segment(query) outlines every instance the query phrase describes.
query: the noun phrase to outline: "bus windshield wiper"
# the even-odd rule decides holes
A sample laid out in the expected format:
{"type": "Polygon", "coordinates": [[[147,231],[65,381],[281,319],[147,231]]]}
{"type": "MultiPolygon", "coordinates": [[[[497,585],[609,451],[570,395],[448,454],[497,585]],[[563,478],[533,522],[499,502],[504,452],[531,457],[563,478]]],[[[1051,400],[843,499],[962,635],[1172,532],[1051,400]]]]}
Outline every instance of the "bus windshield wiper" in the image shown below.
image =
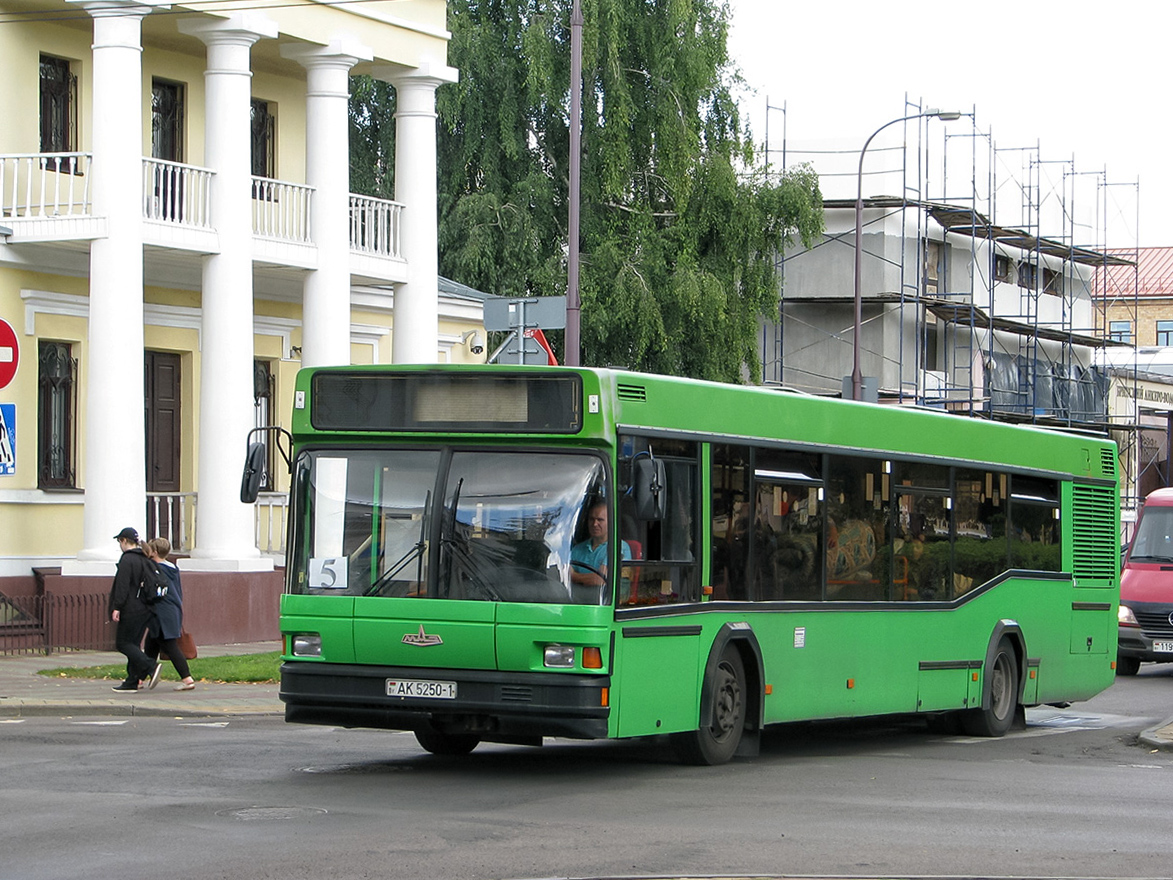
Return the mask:
{"type": "Polygon", "coordinates": [[[1173,563],[1173,556],[1165,555],[1134,554],[1130,557],[1130,561],[1139,561],[1165,563],[1173,563]]]}
{"type": "Polygon", "coordinates": [[[424,554],[431,501],[431,491],[429,490],[425,499],[419,537],[417,542],[410,547],[402,556],[383,573],[379,576],[365,594],[369,596],[378,595],[386,585],[394,579],[405,568],[413,561],[417,562],[416,584],[421,583],[422,579],[424,554]]]}
{"type": "Polygon", "coordinates": [[[472,553],[468,534],[460,529],[457,514],[464,478],[460,477],[456,484],[450,504],[446,506],[441,524],[440,544],[446,567],[442,582],[445,590],[451,593],[458,572],[467,578],[464,582],[483,594],[491,601],[501,601],[502,597],[493,587],[490,580],[485,574],[483,564],[472,553]]]}

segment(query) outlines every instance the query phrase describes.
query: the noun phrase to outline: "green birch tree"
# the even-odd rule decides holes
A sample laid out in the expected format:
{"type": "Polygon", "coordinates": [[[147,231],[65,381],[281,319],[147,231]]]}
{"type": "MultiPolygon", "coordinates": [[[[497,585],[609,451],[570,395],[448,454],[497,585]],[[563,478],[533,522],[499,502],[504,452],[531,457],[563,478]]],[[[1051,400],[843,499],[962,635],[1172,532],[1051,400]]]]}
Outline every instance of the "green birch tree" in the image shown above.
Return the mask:
{"type": "MultiPolygon", "coordinates": [[[[581,239],[582,362],[734,382],[759,375],[758,320],[776,317],[779,297],[776,255],[795,237],[808,245],[822,230],[821,198],[815,173],[804,166],[767,179],[754,172],[751,145],[730,92],[737,78],[726,47],[729,12],[723,0],[585,0],[581,239]]],[[[503,296],[565,294],[568,204],[570,0],[451,0],[449,62],[461,71],[460,82],[439,89],[440,268],[445,275],[482,290],[503,296]]],[[[375,117],[377,107],[356,110],[352,100],[352,120],[375,117]]]]}

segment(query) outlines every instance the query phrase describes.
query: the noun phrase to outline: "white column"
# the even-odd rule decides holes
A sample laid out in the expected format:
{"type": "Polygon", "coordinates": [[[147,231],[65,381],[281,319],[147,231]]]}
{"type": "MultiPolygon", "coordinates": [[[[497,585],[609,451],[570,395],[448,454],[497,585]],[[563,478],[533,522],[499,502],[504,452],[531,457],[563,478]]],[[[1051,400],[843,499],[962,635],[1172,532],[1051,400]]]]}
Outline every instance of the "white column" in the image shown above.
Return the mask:
{"type": "Polygon", "coordinates": [[[395,200],[403,204],[402,247],[407,266],[407,283],[396,288],[392,344],[392,363],[436,363],[438,347],[438,296],[437,171],[435,91],[440,84],[456,81],[456,71],[451,67],[430,65],[386,76],[396,90],[395,200]]]}
{"type": "Polygon", "coordinates": [[[303,329],[301,358],[303,367],[350,364],[350,281],[348,101],[349,71],[357,62],[372,58],[369,48],[346,41],[335,41],[326,46],[282,45],[282,55],[298,62],[307,69],[306,144],[306,182],[314,188],[310,227],[317,254],[317,268],[306,275],[303,290],[303,329]]]}
{"type": "Polygon", "coordinates": [[[259,39],[277,37],[277,25],[260,15],[237,13],[226,19],[183,19],[177,24],[181,32],[198,37],[208,46],[205,79],[205,165],[215,171],[211,184],[211,220],[218,236],[220,252],[204,257],[202,269],[202,301],[196,543],[183,568],[194,570],[270,571],[273,561],[261,557],[255,543],[254,507],[238,500],[247,434],[254,424],[253,371],[254,344],[253,327],[252,223],[250,111],[251,89],[250,47],[259,39]]]}
{"type": "Polygon", "coordinates": [[[84,367],[84,480],[83,547],[75,561],[62,565],[65,574],[102,574],[112,571],[120,552],[112,536],[127,525],[144,532],[146,521],[143,322],[142,143],[143,133],[141,18],[150,11],[150,2],[78,2],[93,18],[92,71],[92,189],[95,214],[106,219],[108,233],[91,244],[88,333],[84,367]]]}

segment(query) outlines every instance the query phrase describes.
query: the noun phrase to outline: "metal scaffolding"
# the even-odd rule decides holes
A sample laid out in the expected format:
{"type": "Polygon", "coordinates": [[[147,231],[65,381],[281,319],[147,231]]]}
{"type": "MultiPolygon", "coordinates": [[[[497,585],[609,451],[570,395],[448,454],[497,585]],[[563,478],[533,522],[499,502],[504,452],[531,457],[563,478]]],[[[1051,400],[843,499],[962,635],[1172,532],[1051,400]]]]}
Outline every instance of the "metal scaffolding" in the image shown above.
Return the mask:
{"type": "Polygon", "coordinates": [[[1044,155],[1041,145],[1007,148],[996,144],[992,133],[979,127],[976,107],[950,126],[921,116],[935,113],[906,98],[900,142],[869,148],[867,173],[859,148],[815,149],[787,140],[786,108],[767,105],[767,117],[782,115],[781,145],[768,134],[764,152],[768,174],[807,162],[820,174],[829,224],[824,240],[810,249],[796,248],[779,257],[783,283],[778,321],[762,329],[763,382],[829,395],[840,392],[844,349],[852,330],[845,322],[844,260],[853,255],[853,238],[845,229],[855,199],[843,197],[846,181],[859,184],[866,197],[863,348],[878,379],[878,396],[882,402],[933,407],[965,415],[1112,433],[1121,445],[1121,461],[1133,468],[1124,478],[1133,487],[1142,467],[1136,417],[1115,412],[1108,405],[1110,377],[1102,355],[1104,348],[1126,344],[1110,336],[1104,301],[1130,299],[1135,317],[1136,287],[1119,284],[1136,265],[1137,216],[1122,224],[1116,221],[1139,201],[1139,185],[1110,182],[1105,171],[1083,172],[1072,157],[1056,161],[1044,155]]]}

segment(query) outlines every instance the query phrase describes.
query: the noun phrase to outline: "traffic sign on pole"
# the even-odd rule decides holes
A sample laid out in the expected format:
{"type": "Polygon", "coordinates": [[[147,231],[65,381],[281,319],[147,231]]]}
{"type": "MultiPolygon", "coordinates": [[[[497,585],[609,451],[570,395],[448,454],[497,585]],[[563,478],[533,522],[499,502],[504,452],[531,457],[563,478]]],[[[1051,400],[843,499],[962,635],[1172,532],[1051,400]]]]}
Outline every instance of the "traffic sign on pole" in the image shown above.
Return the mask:
{"type": "Polygon", "coordinates": [[[6,387],[14,378],[19,362],[19,347],[16,334],[11,325],[0,318],[0,389],[6,387]]]}

